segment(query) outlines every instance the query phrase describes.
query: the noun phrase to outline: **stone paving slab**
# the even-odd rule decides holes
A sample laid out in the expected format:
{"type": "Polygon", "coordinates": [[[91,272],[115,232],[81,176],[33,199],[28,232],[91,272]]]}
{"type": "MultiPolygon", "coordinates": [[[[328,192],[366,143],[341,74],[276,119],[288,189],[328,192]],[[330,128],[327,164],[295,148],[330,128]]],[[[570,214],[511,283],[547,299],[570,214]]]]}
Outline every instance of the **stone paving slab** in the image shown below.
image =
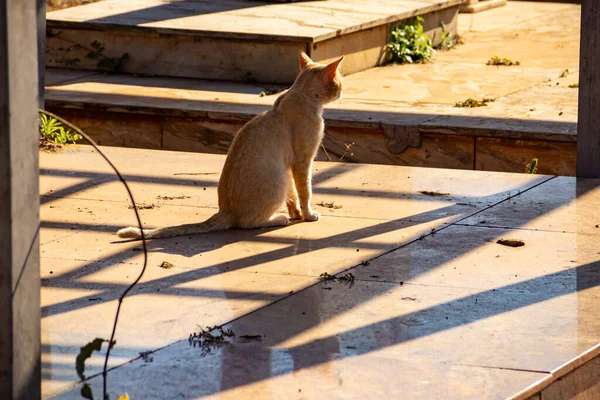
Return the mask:
{"type": "Polygon", "coordinates": [[[574,233],[594,236],[600,233],[600,216],[594,208],[600,201],[600,192],[596,190],[597,183],[593,181],[578,181],[563,177],[557,177],[547,182],[544,186],[544,190],[532,190],[506,204],[462,221],[464,224],[494,227],[527,229],[545,231],[574,233]],[[577,196],[577,203],[568,201],[577,196]],[[518,223],[524,219],[528,220],[526,224],[518,223]],[[552,196],[547,196],[548,191],[553,192],[552,196]]]}
{"type": "Polygon", "coordinates": [[[136,29],[150,29],[154,32],[183,32],[189,34],[248,39],[255,37],[288,41],[317,42],[358,31],[377,27],[418,15],[458,5],[461,0],[423,0],[396,2],[384,0],[375,0],[368,3],[358,0],[334,0],[285,4],[273,4],[257,1],[235,0],[177,2],[158,0],[105,0],[101,2],[80,7],[53,12],[48,15],[49,22],[54,26],[75,26],[81,28],[93,27],[97,28],[118,26],[136,29]]]}
{"type": "MultiPolygon", "coordinates": [[[[119,368],[108,373],[111,398],[126,391],[133,398],[196,398],[208,395],[221,398],[304,397],[368,398],[379,393],[411,394],[411,398],[436,398],[443,388],[444,398],[507,397],[548,376],[553,369],[600,342],[600,328],[596,320],[600,290],[597,242],[600,230],[587,227],[594,214],[599,181],[546,176],[334,163],[316,163],[314,205],[324,216],[317,223],[297,223],[281,229],[233,231],[149,241],[149,264],[144,278],[125,301],[111,365],[119,368]],[[187,343],[187,335],[203,326],[227,324],[238,336],[232,344],[205,353],[187,343]],[[350,269],[356,278],[353,285],[317,281],[322,272],[333,274],[350,269]],[[509,236],[526,241],[523,248],[507,248],[494,243],[497,238],[509,236]],[[343,205],[330,211],[316,204],[321,201],[343,205]],[[152,362],[139,359],[139,352],[154,351],[152,362]],[[264,335],[260,341],[245,341],[240,335],[264,335]],[[171,270],[157,267],[163,260],[173,263],[171,270]],[[545,220],[555,223],[551,230],[542,230],[545,220]],[[438,197],[421,193],[438,191],[438,197]]],[[[41,177],[43,350],[44,398],[78,398],[79,390],[73,362],[81,345],[109,334],[118,296],[141,270],[140,242],[120,242],[113,232],[135,221],[123,192],[98,155],[86,146],[73,146],[64,151],[40,154],[41,177]]],[[[144,225],[154,226],[202,220],[216,211],[216,186],[224,156],[191,153],[103,148],[128,179],[137,201],[160,203],[155,208],[140,210],[144,225]],[[157,200],[158,195],[184,198],[157,200]]],[[[102,352],[89,359],[86,373],[91,378],[101,370],[102,352]]],[[[90,379],[96,395],[100,393],[101,378],[90,379]]]]}

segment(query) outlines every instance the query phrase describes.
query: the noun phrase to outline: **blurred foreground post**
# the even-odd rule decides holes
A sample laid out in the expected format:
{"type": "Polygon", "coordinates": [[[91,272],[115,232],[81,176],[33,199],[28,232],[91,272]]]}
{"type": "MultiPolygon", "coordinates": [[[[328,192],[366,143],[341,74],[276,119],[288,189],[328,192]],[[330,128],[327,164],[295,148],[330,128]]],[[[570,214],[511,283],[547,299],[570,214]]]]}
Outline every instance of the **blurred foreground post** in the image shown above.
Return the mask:
{"type": "Polygon", "coordinates": [[[39,399],[41,395],[40,344],[40,306],[39,233],[38,114],[38,67],[37,2],[26,0],[0,0],[0,399],[39,399]]]}

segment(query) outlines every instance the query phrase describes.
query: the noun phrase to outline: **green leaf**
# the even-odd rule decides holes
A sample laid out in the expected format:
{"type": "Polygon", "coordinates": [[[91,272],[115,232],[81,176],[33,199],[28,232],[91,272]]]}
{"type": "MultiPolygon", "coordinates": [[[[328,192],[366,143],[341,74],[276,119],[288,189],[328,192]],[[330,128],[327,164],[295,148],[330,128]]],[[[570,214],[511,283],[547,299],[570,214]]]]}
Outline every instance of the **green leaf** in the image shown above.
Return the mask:
{"type": "Polygon", "coordinates": [[[76,370],[78,375],[81,380],[85,380],[84,370],[85,372],[85,361],[92,356],[93,351],[101,351],[102,343],[106,341],[106,340],[100,338],[96,338],[91,342],[80,348],[80,352],[76,359],[76,370]]]}
{"type": "Polygon", "coordinates": [[[91,387],[86,383],[85,383],[81,389],[81,396],[85,398],[85,399],[94,400],[91,387]]]}

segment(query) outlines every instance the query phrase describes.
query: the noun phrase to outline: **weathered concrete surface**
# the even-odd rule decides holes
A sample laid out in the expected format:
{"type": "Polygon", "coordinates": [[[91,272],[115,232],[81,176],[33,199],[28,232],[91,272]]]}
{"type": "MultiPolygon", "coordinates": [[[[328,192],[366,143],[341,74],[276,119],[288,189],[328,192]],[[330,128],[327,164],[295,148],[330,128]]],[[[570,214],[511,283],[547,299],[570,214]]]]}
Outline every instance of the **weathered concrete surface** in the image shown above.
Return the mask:
{"type": "MultiPolygon", "coordinates": [[[[574,178],[338,163],[315,163],[313,204],[324,216],[317,223],[297,223],[281,229],[234,231],[150,241],[148,269],[139,286],[125,299],[111,365],[120,366],[108,374],[111,398],[127,391],[132,398],[261,398],[272,395],[279,398],[384,397],[426,399],[507,398],[545,377],[555,369],[600,342],[600,256],[598,252],[597,204],[600,197],[600,181],[574,178]],[[189,345],[186,337],[203,326],[226,323],[237,334],[234,342],[206,353],[189,345]],[[336,282],[317,283],[321,272],[338,273],[348,269],[356,277],[352,287],[336,282]],[[524,247],[512,248],[494,243],[501,237],[524,240],[524,247]],[[138,353],[168,346],[145,360],[138,353]],[[164,260],[175,265],[170,269],[158,268],[164,260]],[[243,339],[242,335],[261,335],[260,340],[243,339]],[[342,208],[329,208],[318,205],[332,202],[342,208]]],[[[43,323],[44,397],[77,398],[79,389],[73,363],[80,346],[94,338],[109,335],[118,295],[139,273],[142,261],[139,242],[119,242],[113,232],[135,222],[122,187],[102,161],[87,145],[41,156],[43,323]]],[[[104,148],[129,181],[137,202],[155,206],[140,211],[145,227],[202,220],[216,211],[216,188],[224,156],[194,153],[104,148]]],[[[96,354],[86,363],[89,377],[99,372],[103,354],[96,354]]],[[[100,378],[89,379],[95,393],[100,394],[100,378]]]]}
{"type": "MultiPolygon", "coordinates": [[[[511,2],[505,7],[472,15],[459,14],[458,25],[466,43],[450,51],[438,53],[434,63],[422,65],[389,65],[345,77],[343,99],[327,107],[325,114],[327,130],[325,145],[333,157],[339,158],[344,152],[346,143],[354,142],[354,155],[348,161],[389,164],[471,169],[477,168],[521,172],[531,157],[540,157],[540,167],[547,173],[574,175],[578,89],[568,87],[578,82],[579,4],[511,2]],[[492,153],[485,163],[477,163],[477,142],[501,141],[508,152],[522,141],[532,144],[540,143],[551,152],[523,152],[515,157],[496,157],[492,153]],[[486,107],[467,109],[453,107],[455,103],[470,98],[481,99],[485,97],[497,99],[486,107]],[[521,62],[521,66],[501,67],[485,65],[491,56],[507,57],[521,62]],[[397,144],[416,132],[421,145],[416,147],[404,147],[397,144]]],[[[50,69],[48,73],[48,104],[52,109],[79,124],[105,145],[225,153],[232,137],[242,124],[271,105],[277,96],[258,96],[263,91],[278,88],[270,85],[207,81],[188,79],[145,78],[50,69]]]]}
{"type": "Polygon", "coordinates": [[[316,61],[329,61],[346,54],[346,59],[341,67],[342,73],[349,74],[383,64],[386,60],[385,47],[389,40],[391,30],[400,23],[416,15],[425,17],[428,21],[427,32],[431,34],[436,44],[441,42],[441,23],[445,24],[447,32],[456,33],[458,6],[462,0],[427,0],[403,2],[344,0],[275,4],[242,0],[181,2],[175,1],[140,0],[124,2],[120,0],[105,0],[100,3],[48,13],[47,65],[56,67],[174,77],[182,77],[234,81],[292,84],[296,74],[298,52],[303,49],[316,61]]]}

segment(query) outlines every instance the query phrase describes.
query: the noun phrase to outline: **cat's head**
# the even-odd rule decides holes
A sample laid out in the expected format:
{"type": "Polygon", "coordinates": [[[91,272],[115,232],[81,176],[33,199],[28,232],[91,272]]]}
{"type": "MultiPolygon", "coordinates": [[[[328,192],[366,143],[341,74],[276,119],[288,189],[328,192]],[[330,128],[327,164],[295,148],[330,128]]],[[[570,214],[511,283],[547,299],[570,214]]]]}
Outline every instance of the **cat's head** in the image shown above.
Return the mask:
{"type": "Polygon", "coordinates": [[[299,56],[300,73],[297,78],[296,82],[304,92],[318,99],[323,105],[334,101],[341,97],[342,87],[342,77],[339,71],[344,56],[329,64],[321,64],[312,61],[304,51],[300,51],[299,56]]]}

